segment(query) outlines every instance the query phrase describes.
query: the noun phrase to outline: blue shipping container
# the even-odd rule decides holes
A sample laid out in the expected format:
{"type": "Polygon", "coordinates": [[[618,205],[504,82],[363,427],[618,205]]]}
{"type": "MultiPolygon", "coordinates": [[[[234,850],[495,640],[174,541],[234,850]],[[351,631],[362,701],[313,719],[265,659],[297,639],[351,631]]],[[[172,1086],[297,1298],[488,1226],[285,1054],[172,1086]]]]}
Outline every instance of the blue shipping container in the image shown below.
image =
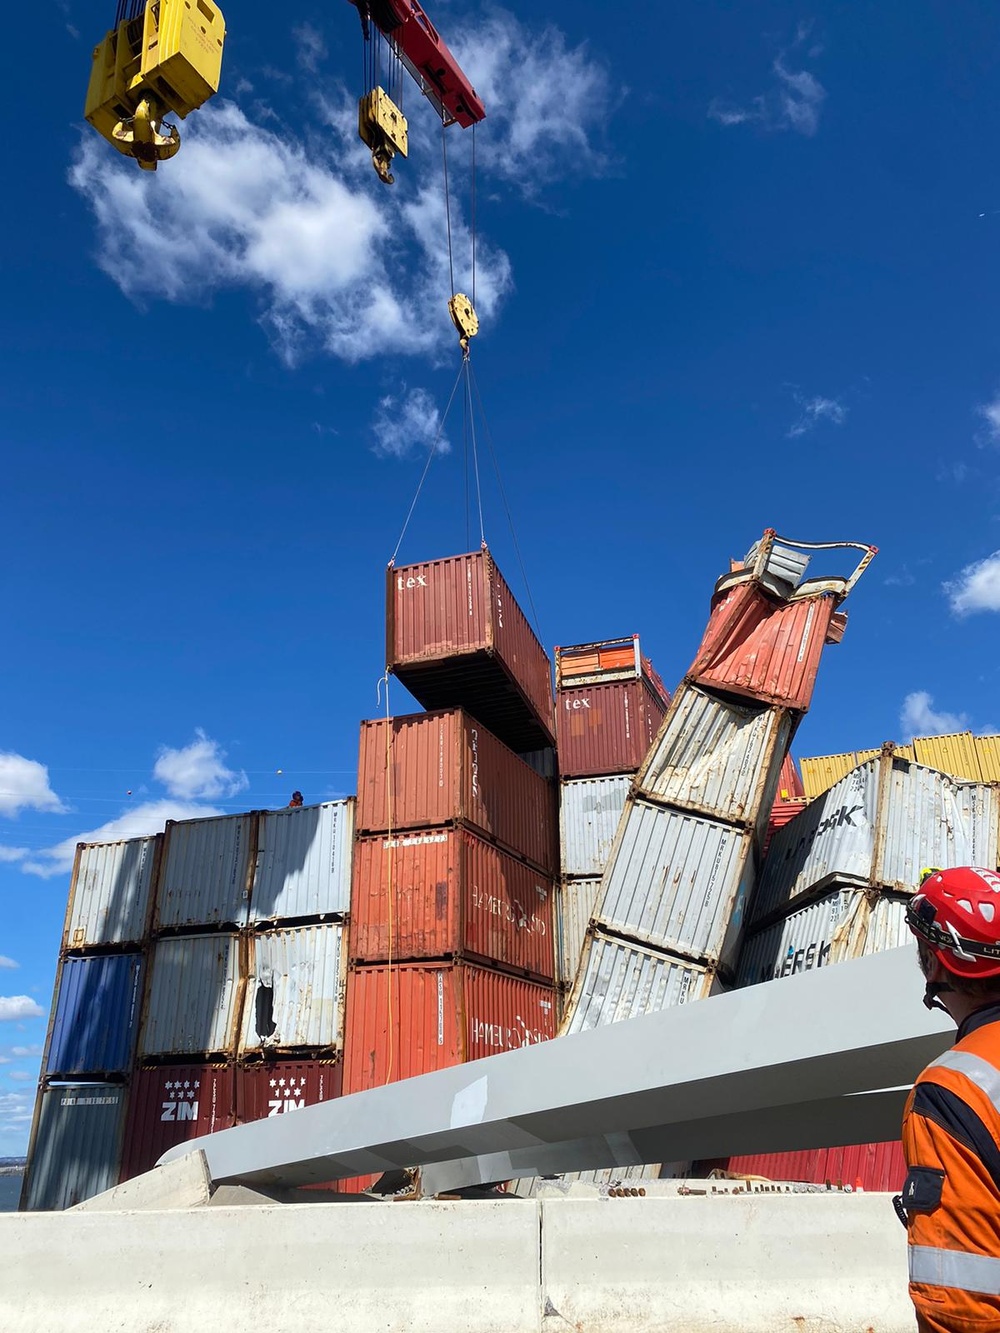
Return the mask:
{"type": "Polygon", "coordinates": [[[66,959],[63,964],[46,1069],[49,1075],[111,1074],[127,1072],[131,1067],[140,1012],[142,959],[138,953],[66,959]]]}

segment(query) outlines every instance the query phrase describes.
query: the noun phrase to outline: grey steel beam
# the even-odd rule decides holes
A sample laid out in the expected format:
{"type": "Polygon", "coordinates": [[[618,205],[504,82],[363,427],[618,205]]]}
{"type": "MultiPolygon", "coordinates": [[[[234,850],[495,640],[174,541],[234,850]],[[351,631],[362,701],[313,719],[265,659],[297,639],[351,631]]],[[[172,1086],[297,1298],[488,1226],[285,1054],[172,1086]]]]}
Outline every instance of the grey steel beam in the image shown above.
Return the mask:
{"type": "MultiPolygon", "coordinates": [[[[953,1040],[953,1027],[941,1013],[928,1013],[920,1004],[922,984],[912,947],[756,986],[342,1098],[189,1141],[164,1155],[163,1162],[202,1148],[213,1181],[270,1184],[316,1183],[393,1169],[512,1153],[525,1170],[555,1145],[590,1142],[651,1131],[647,1143],[670,1141],[674,1158],[704,1155],[690,1150],[701,1122],[722,1116],[731,1121],[734,1144],[740,1117],[799,1106],[798,1122],[808,1121],[807,1108],[856,1094],[904,1086],[953,1040]]],[[[856,1141],[878,1136],[861,1130],[886,1121],[876,1098],[869,1117],[859,1103],[856,1141]]],[[[662,1151],[644,1160],[664,1160],[662,1151]]]]}

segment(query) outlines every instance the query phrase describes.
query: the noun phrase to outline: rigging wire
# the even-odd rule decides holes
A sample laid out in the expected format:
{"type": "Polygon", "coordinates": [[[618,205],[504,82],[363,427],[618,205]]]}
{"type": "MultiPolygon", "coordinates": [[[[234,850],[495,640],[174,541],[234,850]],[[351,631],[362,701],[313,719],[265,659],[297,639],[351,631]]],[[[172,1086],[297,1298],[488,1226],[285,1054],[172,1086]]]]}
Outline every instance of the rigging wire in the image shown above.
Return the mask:
{"type": "Polygon", "coordinates": [[[472,447],[472,455],[475,479],[481,543],[483,549],[487,545],[485,537],[480,476],[479,472],[478,453],[475,429],[475,416],[472,395],[471,370],[471,359],[467,354],[463,359],[463,366],[465,373],[466,390],[465,394],[468,404],[468,416],[472,447]]]}
{"type": "Polygon", "coordinates": [[[445,411],[442,417],[436,434],[430,446],[426,463],[401,531],[399,538],[389,563],[390,567],[394,564],[411,518],[439,443],[461,379],[464,365],[464,360],[455,380],[445,411]]]}
{"type": "Polygon", "coordinates": [[[471,213],[472,283],[471,300],[474,308],[476,304],[476,286],[477,232],[476,207],[476,122],[472,126],[472,156],[471,179],[471,213]]]}
{"type": "Polygon", "coordinates": [[[450,284],[450,295],[455,295],[455,288],[450,198],[445,121],[442,116],[442,152],[447,231],[448,256],[450,284]]]}

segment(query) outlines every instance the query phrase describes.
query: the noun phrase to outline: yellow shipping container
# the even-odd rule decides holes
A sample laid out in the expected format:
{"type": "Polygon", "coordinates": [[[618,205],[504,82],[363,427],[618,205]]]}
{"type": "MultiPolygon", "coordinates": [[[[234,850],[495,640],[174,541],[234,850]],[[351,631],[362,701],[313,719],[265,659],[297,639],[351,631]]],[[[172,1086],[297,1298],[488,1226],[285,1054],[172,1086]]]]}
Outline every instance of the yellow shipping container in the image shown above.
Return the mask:
{"type": "Polygon", "coordinates": [[[984,782],[1000,782],[1000,736],[996,735],[980,736],[975,738],[977,754],[982,778],[984,782]]]}
{"type": "Polygon", "coordinates": [[[856,766],[855,752],[802,759],[799,764],[806,798],[811,800],[826,791],[856,766]]]}
{"type": "Polygon", "coordinates": [[[913,743],[917,762],[958,778],[974,781],[982,781],[982,776],[976,742],[970,731],[915,739],[913,743]]]}

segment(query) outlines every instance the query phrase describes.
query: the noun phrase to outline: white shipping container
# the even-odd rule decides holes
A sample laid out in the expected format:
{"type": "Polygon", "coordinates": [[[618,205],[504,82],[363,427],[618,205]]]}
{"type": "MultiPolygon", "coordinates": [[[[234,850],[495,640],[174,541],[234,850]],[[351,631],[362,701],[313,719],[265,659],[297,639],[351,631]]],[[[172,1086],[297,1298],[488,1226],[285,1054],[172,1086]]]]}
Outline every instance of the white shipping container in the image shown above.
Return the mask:
{"type": "Polygon", "coordinates": [[[713,975],[708,969],[670,957],[658,951],[595,933],[589,938],[584,958],[560,1028],[560,1035],[587,1030],[660,1011],[666,1008],[707,997],[713,985],[713,975]]]}
{"type": "Polygon", "coordinates": [[[257,823],[256,814],[247,814],[167,823],[156,900],[156,927],[195,927],[209,925],[246,925],[248,913],[248,872],[257,823]]]}
{"type": "Polygon", "coordinates": [[[581,962],[588,925],[596,906],[600,891],[601,882],[600,878],[565,880],[558,888],[556,901],[557,963],[559,970],[557,980],[567,985],[572,984],[581,962]]]}
{"type": "Polygon", "coordinates": [[[561,857],[563,874],[567,876],[594,877],[602,875],[610,855],[618,825],[626,802],[631,782],[630,773],[616,776],[567,780],[562,782],[560,791],[561,857]]]}
{"type": "Polygon", "coordinates": [[[62,946],[71,949],[88,948],[96,945],[138,943],[147,935],[151,899],[159,838],[145,837],[110,843],[80,845],[74,869],[62,946]]]}
{"type": "Polygon", "coordinates": [[[242,991],[239,936],[221,933],[164,938],[154,943],[140,1047],[141,1056],[222,1054],[235,1052],[238,1005],[242,991]]]}
{"type": "Polygon", "coordinates": [[[639,801],[628,802],[603,882],[601,899],[594,921],[641,943],[714,962],[724,957],[732,924],[741,925],[745,901],[754,880],[753,834],[709,819],[639,801]]]}
{"type": "Polygon", "coordinates": [[[351,869],[354,831],[354,799],[264,813],[260,816],[256,862],[249,914],[250,922],[317,916],[346,914],[350,906],[351,869]]]}
{"type": "Polygon", "coordinates": [[[883,815],[885,834],[879,865],[875,867],[874,878],[878,885],[905,891],[916,890],[923,867],[973,864],[993,869],[998,865],[998,827],[1000,823],[1000,801],[996,787],[958,780],[930,768],[896,758],[891,763],[883,815]]]}
{"type": "Polygon", "coordinates": [[[343,1047],[344,1035],[345,963],[346,926],[336,922],[260,933],[253,937],[250,976],[244,1009],[242,1051],[253,1052],[268,1048],[343,1047]]]}
{"type": "Polygon", "coordinates": [[[636,792],[654,801],[671,804],[729,822],[752,824],[762,832],[770,811],[791,732],[791,713],[774,707],[742,705],[721,700],[689,685],[680,686],[654,745],[636,780],[636,792]]]}

